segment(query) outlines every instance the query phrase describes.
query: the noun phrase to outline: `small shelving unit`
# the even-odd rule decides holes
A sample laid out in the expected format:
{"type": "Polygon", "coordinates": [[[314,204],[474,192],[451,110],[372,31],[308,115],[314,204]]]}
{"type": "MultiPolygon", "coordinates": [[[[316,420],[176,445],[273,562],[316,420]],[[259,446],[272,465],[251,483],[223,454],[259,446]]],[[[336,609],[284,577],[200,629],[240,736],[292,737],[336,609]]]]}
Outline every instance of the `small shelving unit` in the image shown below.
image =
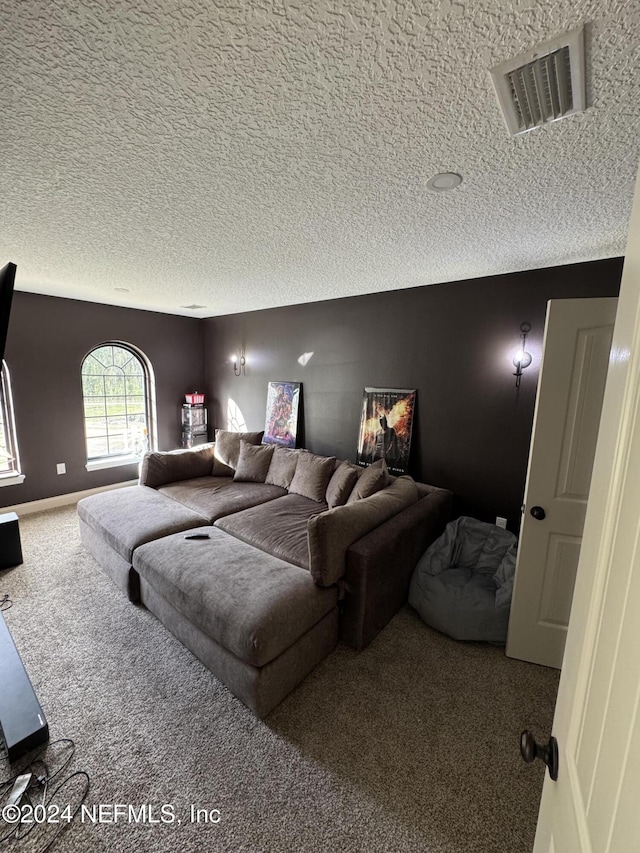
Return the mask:
{"type": "Polygon", "coordinates": [[[208,432],[207,411],[203,403],[194,404],[184,403],[181,410],[181,422],[182,444],[182,448],[190,448],[208,442],[208,432]]]}

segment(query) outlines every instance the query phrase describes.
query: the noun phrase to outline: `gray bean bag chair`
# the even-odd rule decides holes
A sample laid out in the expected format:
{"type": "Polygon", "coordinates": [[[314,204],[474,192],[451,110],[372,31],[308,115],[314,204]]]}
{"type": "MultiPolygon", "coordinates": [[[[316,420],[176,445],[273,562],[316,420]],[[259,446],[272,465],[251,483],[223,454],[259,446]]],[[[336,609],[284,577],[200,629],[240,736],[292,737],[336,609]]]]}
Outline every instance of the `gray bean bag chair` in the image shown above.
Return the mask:
{"type": "Polygon", "coordinates": [[[506,642],[516,560],[517,542],[515,535],[495,525],[467,517],[461,517],[447,525],[443,534],[429,547],[416,566],[410,583],[409,602],[428,625],[458,640],[483,641],[498,643],[506,642]]]}

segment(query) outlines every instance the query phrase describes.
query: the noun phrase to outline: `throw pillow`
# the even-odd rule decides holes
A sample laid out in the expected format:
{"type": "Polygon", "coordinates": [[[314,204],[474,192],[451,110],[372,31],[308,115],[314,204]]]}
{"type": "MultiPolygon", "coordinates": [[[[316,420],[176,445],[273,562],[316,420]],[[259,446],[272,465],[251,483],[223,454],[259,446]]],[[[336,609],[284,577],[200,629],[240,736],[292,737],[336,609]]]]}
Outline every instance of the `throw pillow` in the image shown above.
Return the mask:
{"type": "Polygon", "coordinates": [[[388,470],[385,460],[379,460],[369,466],[359,478],[348,497],[347,504],[368,497],[385,488],[388,483],[388,470]]]}
{"type": "Polygon", "coordinates": [[[213,460],[213,449],[211,444],[198,449],[163,452],[147,452],[143,457],[140,474],[140,484],[155,488],[170,482],[195,478],[211,475],[213,460]]]}
{"type": "Polygon", "coordinates": [[[300,453],[298,459],[294,476],[289,487],[289,492],[297,494],[318,502],[324,502],[328,484],[333,474],[336,461],[335,457],[323,457],[310,453],[300,453]]]}
{"type": "Polygon", "coordinates": [[[355,484],[358,479],[358,467],[347,461],[343,461],[336,469],[327,487],[326,496],[326,501],[330,509],[331,508],[344,505],[353,489],[355,484]]]}
{"type": "Polygon", "coordinates": [[[297,451],[273,445],[274,449],[270,465],[265,481],[266,483],[278,486],[282,488],[289,489],[290,485],[295,473],[299,455],[297,451]]]}
{"type": "Polygon", "coordinates": [[[244,440],[241,440],[238,462],[233,479],[236,481],[257,482],[264,483],[267,473],[269,469],[274,450],[273,446],[267,445],[253,445],[244,440]]]}
{"type": "Polygon", "coordinates": [[[264,432],[234,432],[216,429],[215,436],[213,476],[231,476],[237,466],[240,450],[240,441],[243,440],[252,445],[260,445],[264,432]]]}

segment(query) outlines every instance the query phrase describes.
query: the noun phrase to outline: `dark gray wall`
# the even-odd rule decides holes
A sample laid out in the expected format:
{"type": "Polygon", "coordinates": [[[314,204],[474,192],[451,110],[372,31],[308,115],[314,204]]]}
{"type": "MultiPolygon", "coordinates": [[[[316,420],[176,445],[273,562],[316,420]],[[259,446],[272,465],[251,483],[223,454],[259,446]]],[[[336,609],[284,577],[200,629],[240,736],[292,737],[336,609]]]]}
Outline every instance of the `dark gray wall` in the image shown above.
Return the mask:
{"type": "Polygon", "coordinates": [[[267,381],[279,379],[303,382],[301,444],[316,452],[355,459],[362,389],[366,385],[418,389],[410,472],[418,479],[450,488],[456,493],[458,511],[489,519],[505,514],[512,529],[517,528],[524,484],[547,299],[617,295],[623,259],[609,260],[214,318],[205,321],[19,292],[15,292],[6,355],[11,374],[25,484],[0,489],[0,507],[132,479],[138,474],[135,466],[86,472],[79,365],[88,350],[104,340],[123,340],[141,349],[153,363],[156,380],[159,444],[162,450],[180,446],[179,409],[185,391],[204,387],[209,396],[211,425],[225,428],[228,399],[239,405],[250,430],[264,427],[267,381]],[[530,349],[535,361],[525,374],[517,394],[509,357],[518,344],[519,326],[525,320],[532,324],[530,349]],[[234,377],[228,354],[244,343],[248,360],[246,376],[234,377]],[[67,475],[56,475],[56,462],[66,462],[67,475]],[[305,367],[297,360],[305,353],[313,353],[305,367]]]}
{"type": "Polygon", "coordinates": [[[200,320],[20,292],[15,292],[13,301],[5,358],[11,374],[16,421],[24,484],[0,488],[0,507],[128,480],[137,477],[136,465],[86,472],[80,366],[83,358],[92,347],[106,340],[125,341],[139,348],[150,360],[155,372],[159,445],[162,450],[180,447],[180,407],[184,393],[203,386],[203,324],[200,320]],[[57,462],[66,462],[67,475],[56,475],[57,462]]]}
{"type": "Polygon", "coordinates": [[[227,428],[226,409],[229,398],[239,406],[250,430],[264,428],[267,382],[274,379],[303,382],[303,428],[298,442],[315,452],[355,460],[363,386],[418,389],[410,472],[418,479],[454,490],[458,512],[493,521],[496,515],[507,516],[510,529],[517,529],[524,487],[547,299],[618,295],[623,259],[614,259],[438,285],[213,318],[204,321],[205,383],[210,402],[210,425],[227,428]],[[535,358],[517,392],[510,359],[519,342],[519,327],[524,320],[532,325],[528,348],[535,358]],[[228,355],[243,344],[247,351],[246,376],[235,377],[228,355]],[[303,353],[313,353],[305,367],[298,361],[303,353]]]}

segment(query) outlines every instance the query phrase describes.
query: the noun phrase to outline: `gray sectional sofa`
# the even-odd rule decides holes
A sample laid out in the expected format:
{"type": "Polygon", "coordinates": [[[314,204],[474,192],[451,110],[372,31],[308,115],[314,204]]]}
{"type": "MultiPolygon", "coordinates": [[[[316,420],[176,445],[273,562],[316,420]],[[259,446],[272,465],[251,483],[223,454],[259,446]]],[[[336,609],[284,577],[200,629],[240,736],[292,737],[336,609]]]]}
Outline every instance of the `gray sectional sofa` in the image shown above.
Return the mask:
{"type": "Polygon", "coordinates": [[[105,572],[134,601],[140,601],[257,715],[263,718],[334,648],[339,639],[357,649],[365,648],[405,601],[413,568],[426,547],[440,535],[451,516],[451,492],[415,482],[409,477],[390,477],[382,461],[363,470],[349,462],[260,443],[262,433],[233,433],[217,430],[215,444],[188,451],[146,454],[142,461],[139,485],[94,495],[77,503],[82,541],[105,572]]]}

